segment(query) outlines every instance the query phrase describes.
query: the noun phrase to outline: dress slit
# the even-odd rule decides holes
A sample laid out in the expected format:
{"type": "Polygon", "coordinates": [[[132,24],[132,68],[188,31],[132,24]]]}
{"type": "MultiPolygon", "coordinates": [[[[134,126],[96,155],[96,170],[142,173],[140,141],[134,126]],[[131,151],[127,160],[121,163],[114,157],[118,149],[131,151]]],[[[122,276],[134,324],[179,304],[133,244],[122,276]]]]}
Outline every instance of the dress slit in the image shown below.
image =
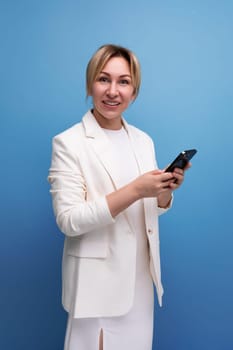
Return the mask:
{"type": "Polygon", "coordinates": [[[99,335],[99,350],[103,350],[103,330],[101,327],[99,335]]]}

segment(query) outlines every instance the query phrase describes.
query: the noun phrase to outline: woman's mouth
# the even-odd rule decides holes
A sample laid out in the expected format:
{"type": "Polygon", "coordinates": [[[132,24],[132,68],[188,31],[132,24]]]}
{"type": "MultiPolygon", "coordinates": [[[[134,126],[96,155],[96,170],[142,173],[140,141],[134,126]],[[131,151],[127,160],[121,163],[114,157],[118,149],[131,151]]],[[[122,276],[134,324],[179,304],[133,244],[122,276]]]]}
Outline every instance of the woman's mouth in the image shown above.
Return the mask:
{"type": "Polygon", "coordinates": [[[108,106],[112,106],[110,107],[114,106],[112,107],[117,106],[121,103],[114,101],[103,101],[103,105],[104,104],[108,106]]]}

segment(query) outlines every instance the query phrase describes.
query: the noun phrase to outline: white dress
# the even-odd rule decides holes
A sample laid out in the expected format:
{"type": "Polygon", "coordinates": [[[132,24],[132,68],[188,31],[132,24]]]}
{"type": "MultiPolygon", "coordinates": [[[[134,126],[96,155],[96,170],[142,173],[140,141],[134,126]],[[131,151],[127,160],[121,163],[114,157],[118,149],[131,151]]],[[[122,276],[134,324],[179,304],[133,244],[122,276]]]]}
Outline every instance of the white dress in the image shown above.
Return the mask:
{"type": "MultiPolygon", "coordinates": [[[[137,201],[126,210],[128,217],[136,235],[137,241],[137,258],[136,269],[135,292],[133,305],[130,311],[124,315],[115,317],[93,318],[83,318],[75,319],[69,316],[67,326],[65,344],[64,350],[99,350],[99,337],[101,329],[103,330],[103,350],[152,350],[153,324],[154,296],[152,279],[149,269],[149,261],[148,244],[145,229],[144,214],[142,201],[137,201]]],[[[139,176],[139,171],[135,157],[126,130],[123,128],[119,130],[104,130],[110,138],[112,145],[113,158],[118,163],[121,170],[121,182],[122,186],[139,176]]]]}

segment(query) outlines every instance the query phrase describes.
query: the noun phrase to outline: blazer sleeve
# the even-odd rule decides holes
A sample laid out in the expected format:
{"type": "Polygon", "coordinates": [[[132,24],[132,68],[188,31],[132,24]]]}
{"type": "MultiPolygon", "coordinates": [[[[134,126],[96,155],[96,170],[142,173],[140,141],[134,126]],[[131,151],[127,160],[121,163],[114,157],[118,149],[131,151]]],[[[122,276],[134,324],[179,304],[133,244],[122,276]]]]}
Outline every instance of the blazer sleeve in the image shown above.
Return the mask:
{"type": "Polygon", "coordinates": [[[85,177],[82,173],[77,154],[76,154],[67,146],[62,137],[58,135],[53,140],[51,166],[49,170],[48,182],[50,183],[51,187],[50,191],[52,196],[53,208],[58,226],[63,233],[69,236],[78,236],[87,233],[93,232],[115,221],[111,215],[105,196],[101,196],[97,200],[86,201],[86,192],[85,177]]]}

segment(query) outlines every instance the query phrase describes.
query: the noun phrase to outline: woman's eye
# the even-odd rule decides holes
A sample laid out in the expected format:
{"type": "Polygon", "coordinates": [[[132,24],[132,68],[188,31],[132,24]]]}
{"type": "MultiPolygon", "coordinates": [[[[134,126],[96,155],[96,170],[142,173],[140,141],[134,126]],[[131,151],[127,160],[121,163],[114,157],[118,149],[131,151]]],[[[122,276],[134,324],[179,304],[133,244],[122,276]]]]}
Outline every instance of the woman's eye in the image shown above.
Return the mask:
{"type": "Polygon", "coordinates": [[[102,76],[103,77],[99,77],[98,81],[101,82],[107,82],[110,80],[106,77],[102,76]]]}
{"type": "Polygon", "coordinates": [[[126,79],[122,79],[121,81],[120,79],[120,84],[123,85],[128,85],[130,82],[126,79]]]}

